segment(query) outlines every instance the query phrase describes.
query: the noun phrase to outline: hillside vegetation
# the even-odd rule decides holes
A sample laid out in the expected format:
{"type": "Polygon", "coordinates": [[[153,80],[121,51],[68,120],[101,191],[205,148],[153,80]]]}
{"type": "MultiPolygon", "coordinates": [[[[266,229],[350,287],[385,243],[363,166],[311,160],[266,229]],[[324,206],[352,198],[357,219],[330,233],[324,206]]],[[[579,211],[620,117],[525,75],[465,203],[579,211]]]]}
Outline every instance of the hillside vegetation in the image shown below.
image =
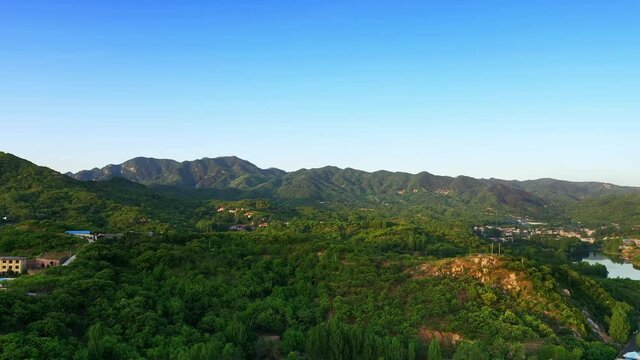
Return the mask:
{"type": "MultiPolygon", "coordinates": [[[[377,205],[406,207],[417,206],[432,213],[453,211],[484,220],[528,217],[541,220],[585,222],[592,223],[607,221],[612,216],[605,216],[596,221],[589,213],[589,208],[612,214],[619,210],[607,212],[605,198],[611,197],[627,203],[621,209],[627,209],[640,193],[640,189],[595,182],[572,182],[550,179],[523,181],[508,181],[497,179],[477,179],[463,176],[455,177],[439,176],[424,172],[413,174],[386,171],[368,172],[347,168],[328,167],[287,172],[276,169],[261,169],[247,161],[234,157],[222,157],[180,162],[149,158],[136,158],[119,165],[113,165],[69,175],[76,179],[99,181],[120,177],[143,184],[161,188],[165,192],[198,199],[215,198],[233,200],[252,198],[265,198],[296,205],[335,203],[369,206],[377,205]]],[[[640,225],[637,217],[623,216],[613,216],[621,222],[631,225],[640,225]]]]}
{"type": "MultiPolygon", "coordinates": [[[[8,154],[0,154],[0,251],[5,254],[33,257],[50,250],[75,252],[78,259],[69,266],[50,268],[36,274],[19,276],[0,290],[0,358],[128,359],[428,359],[429,347],[437,346],[446,359],[611,359],[635,327],[640,289],[636,282],[604,279],[600,268],[568,261],[580,241],[522,241],[503,245],[501,255],[491,254],[491,244],[472,233],[472,226],[487,221],[514,221],[514,216],[534,213],[558,221],[571,221],[555,213],[573,215],[567,204],[606,206],[596,185],[571,185],[561,199],[553,200],[544,192],[497,181],[382,172],[368,173],[350,169],[324,168],[288,173],[253,168],[232,157],[214,164],[235,169],[218,171],[219,177],[203,177],[190,185],[152,184],[148,186],[115,176],[103,181],[79,181],[8,154]],[[119,232],[124,236],[88,243],[63,233],[71,228],[119,232]],[[195,189],[197,183],[219,183],[221,187],[195,189]],[[260,182],[246,174],[248,169],[265,178],[260,182]],[[238,224],[251,231],[228,231],[238,224]],[[575,198],[575,191],[589,193],[582,199],[575,198]]],[[[614,189],[616,198],[636,195],[622,195],[630,189],[614,189]]],[[[164,178],[160,169],[152,177],[164,178]]]]}

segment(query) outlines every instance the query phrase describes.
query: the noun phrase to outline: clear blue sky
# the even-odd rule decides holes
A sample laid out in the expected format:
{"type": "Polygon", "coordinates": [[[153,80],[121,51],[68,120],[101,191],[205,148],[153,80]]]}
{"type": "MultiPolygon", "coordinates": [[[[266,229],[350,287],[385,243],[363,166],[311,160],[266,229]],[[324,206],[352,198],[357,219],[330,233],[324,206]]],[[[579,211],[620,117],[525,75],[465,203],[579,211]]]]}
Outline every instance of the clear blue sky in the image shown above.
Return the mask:
{"type": "Polygon", "coordinates": [[[413,172],[424,170],[438,174],[525,179],[551,177],[573,180],[599,180],[640,187],[640,0],[429,1],[254,1],[6,0],[0,2],[0,149],[64,172],[122,162],[137,155],[185,160],[234,154],[264,167],[277,167],[289,170],[330,165],[368,170],[384,169],[413,172]]]}

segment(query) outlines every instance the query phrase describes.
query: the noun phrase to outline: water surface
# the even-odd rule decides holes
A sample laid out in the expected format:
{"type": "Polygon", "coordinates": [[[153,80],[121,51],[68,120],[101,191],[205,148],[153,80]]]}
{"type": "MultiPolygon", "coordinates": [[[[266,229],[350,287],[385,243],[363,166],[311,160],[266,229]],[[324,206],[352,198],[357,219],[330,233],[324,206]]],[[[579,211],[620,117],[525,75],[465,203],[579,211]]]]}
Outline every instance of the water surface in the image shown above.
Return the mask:
{"type": "Polygon", "coordinates": [[[598,263],[603,265],[608,269],[608,278],[628,278],[634,280],[640,280],[640,270],[634,268],[632,264],[621,259],[608,256],[600,252],[590,252],[588,257],[582,260],[586,262],[592,264],[598,263]]]}

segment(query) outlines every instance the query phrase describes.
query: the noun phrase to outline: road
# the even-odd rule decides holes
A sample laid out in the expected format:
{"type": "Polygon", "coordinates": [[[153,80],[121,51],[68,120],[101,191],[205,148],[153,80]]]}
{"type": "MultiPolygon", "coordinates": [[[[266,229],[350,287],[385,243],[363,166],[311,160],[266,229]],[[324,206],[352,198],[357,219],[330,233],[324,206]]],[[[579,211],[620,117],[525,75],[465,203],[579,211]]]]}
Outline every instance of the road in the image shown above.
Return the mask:
{"type": "Polygon", "coordinates": [[[638,351],[640,350],[635,341],[636,334],[632,334],[632,338],[630,342],[623,348],[619,355],[619,358],[623,358],[622,354],[623,355],[629,352],[638,351]]]}
{"type": "MultiPolygon", "coordinates": [[[[76,255],[78,254],[74,254],[64,262],[61,266],[67,266],[69,265],[76,260],[77,256],[76,255]]],[[[87,239],[88,243],[93,243],[95,242],[95,238],[89,238],[87,239]]]]}
{"type": "Polygon", "coordinates": [[[72,262],[76,260],[76,254],[73,255],[66,260],[62,265],[63,266],[67,266],[72,263],[72,262]]]}

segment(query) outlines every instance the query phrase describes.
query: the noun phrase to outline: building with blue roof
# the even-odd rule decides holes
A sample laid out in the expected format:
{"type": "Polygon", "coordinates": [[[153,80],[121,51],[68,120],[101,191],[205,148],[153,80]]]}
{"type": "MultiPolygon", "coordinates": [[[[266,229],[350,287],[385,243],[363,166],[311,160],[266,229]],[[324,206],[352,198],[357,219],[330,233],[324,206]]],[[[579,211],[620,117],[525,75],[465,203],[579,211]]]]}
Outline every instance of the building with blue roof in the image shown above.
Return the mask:
{"type": "Polygon", "coordinates": [[[67,234],[77,236],[89,236],[91,235],[91,231],[87,230],[69,230],[64,232],[67,234]]]}

